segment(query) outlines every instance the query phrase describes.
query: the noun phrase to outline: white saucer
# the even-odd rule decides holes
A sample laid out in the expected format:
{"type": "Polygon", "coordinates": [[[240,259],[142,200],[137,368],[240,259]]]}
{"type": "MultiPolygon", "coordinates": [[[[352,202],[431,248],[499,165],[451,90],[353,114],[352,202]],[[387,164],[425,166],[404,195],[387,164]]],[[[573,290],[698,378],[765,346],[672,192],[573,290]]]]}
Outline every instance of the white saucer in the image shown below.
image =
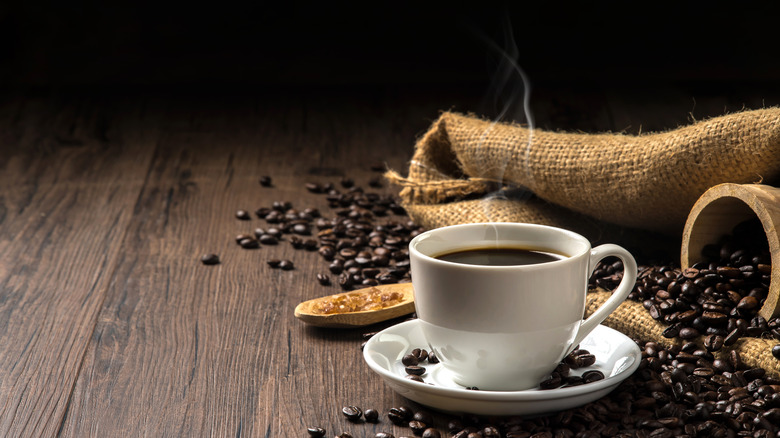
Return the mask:
{"type": "Polygon", "coordinates": [[[462,386],[454,383],[448,371],[438,364],[421,363],[427,369],[423,377],[425,383],[416,382],[405,378],[406,374],[401,358],[415,348],[428,348],[417,320],[411,320],[388,328],[372,336],[364,347],[363,354],[368,366],[381,376],[390,387],[404,397],[421,404],[443,411],[484,415],[530,415],[548,413],[577,407],[605,396],[639,367],[642,353],[636,343],[622,333],[601,324],[581,342],[580,347],[588,350],[597,357],[595,365],[579,370],[572,370],[572,374],[595,369],[604,373],[605,379],[583,385],[549,390],[532,389],[520,391],[493,391],[467,390],[462,386]]]}

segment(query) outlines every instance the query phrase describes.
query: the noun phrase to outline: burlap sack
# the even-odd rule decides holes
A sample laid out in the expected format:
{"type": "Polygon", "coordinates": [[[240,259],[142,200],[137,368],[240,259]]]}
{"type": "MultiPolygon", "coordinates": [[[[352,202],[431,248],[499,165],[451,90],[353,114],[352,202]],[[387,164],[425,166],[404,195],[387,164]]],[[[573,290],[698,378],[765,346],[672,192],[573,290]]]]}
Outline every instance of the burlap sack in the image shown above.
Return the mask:
{"type": "Polygon", "coordinates": [[[571,133],[531,130],[516,124],[491,122],[478,117],[445,112],[418,141],[406,179],[392,170],[385,175],[391,182],[402,187],[400,195],[411,217],[420,224],[430,228],[462,222],[476,222],[485,219],[562,225],[568,222],[580,223],[584,216],[626,227],[656,231],[678,235],[693,204],[709,188],[722,182],[745,183],[777,180],[780,175],[780,107],[735,113],[706,120],[666,132],[636,135],[571,133]],[[526,188],[539,199],[501,202],[485,207],[473,200],[507,185],[526,188]]]}

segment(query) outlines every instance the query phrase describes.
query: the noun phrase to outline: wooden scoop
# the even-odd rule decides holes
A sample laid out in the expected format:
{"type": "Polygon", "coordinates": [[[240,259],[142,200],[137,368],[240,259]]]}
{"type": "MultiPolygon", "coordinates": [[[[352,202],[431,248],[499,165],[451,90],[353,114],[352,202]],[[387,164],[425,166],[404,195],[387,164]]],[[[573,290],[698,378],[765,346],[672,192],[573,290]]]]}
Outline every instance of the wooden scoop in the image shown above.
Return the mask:
{"type": "Polygon", "coordinates": [[[712,187],[697,200],[689,214],[683,233],[681,252],[681,265],[684,269],[698,262],[705,244],[716,243],[724,235],[730,234],[735,226],[741,222],[758,217],[768,240],[772,267],[768,295],[759,313],[763,317],[767,320],[780,314],[780,242],[778,227],[780,227],[780,188],[765,185],[725,183],[712,187]]]}
{"type": "Polygon", "coordinates": [[[359,327],[369,325],[413,313],[415,309],[414,304],[412,283],[401,283],[399,284],[388,284],[375,286],[344,293],[326,296],[302,302],[296,306],[294,313],[296,317],[308,324],[321,327],[344,328],[359,327]],[[317,305],[327,300],[351,294],[369,294],[377,291],[384,293],[390,293],[395,292],[402,295],[400,302],[390,306],[374,310],[324,314],[316,311],[317,305]]]}

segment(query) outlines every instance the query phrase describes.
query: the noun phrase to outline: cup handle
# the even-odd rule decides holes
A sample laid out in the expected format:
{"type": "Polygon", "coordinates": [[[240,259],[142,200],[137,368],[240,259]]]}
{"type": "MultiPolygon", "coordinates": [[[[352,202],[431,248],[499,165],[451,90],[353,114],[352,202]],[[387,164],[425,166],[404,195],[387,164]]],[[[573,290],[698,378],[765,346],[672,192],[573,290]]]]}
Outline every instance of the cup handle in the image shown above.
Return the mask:
{"type": "Polygon", "coordinates": [[[635,286],[637,271],[637,265],[630,253],[620,246],[612,244],[603,244],[591,250],[589,266],[589,274],[595,266],[597,262],[604,258],[611,256],[616,256],[623,262],[624,268],[623,278],[608,300],[601,306],[589,317],[586,320],[582,321],[577,334],[566,354],[568,354],[593,330],[602,322],[624,301],[635,286]]]}

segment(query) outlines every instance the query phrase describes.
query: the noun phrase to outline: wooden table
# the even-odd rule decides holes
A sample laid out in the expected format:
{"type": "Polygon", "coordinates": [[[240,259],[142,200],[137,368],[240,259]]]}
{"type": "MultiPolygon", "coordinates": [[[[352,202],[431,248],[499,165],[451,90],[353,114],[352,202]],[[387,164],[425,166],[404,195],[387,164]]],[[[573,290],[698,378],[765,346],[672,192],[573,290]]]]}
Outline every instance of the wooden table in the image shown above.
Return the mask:
{"type": "MultiPolygon", "coordinates": [[[[292,316],[299,301],[340,291],[338,286],[319,286],[315,275],[327,271],[327,264],[314,252],[294,250],[288,242],[247,251],[235,244],[234,235],[265,225],[262,220],[239,221],[235,210],[269,206],[276,201],[291,201],[296,208],[317,207],[326,217],[335,214],[323,196],[306,191],[306,182],[335,183],[348,176],[365,189],[394,194],[395,187],[369,188],[368,181],[379,174],[369,168],[377,161],[404,172],[416,139],[445,108],[496,116],[495,110],[480,106],[480,90],[353,89],[242,93],[46,92],[5,93],[0,101],[0,436],[305,436],[307,426],[322,426],[330,436],[343,432],[365,437],[382,430],[402,435],[411,433],[384,420],[378,424],[349,425],[339,410],[348,403],[382,411],[409,402],[394,393],[364,364],[361,354],[362,333],[382,327],[342,330],[308,328],[292,316]],[[272,257],[294,260],[295,270],[272,269],[265,262],[272,257]],[[203,266],[200,255],[209,252],[220,254],[221,265],[203,266]],[[273,188],[259,185],[260,176],[271,176],[273,188]]],[[[733,88],[727,92],[669,88],[647,91],[607,89],[574,90],[550,87],[538,90],[531,103],[538,126],[551,129],[634,132],[666,129],[729,111],[779,104],[778,95],[733,88]]]]}

